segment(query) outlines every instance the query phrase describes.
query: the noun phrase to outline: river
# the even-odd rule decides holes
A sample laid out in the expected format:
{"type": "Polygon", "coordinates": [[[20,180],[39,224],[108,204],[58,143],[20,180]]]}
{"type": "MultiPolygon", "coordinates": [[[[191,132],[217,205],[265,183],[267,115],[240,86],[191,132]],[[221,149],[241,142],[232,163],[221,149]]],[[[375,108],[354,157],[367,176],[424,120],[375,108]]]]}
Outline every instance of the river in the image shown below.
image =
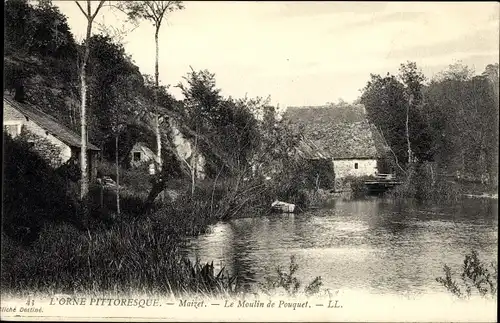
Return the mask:
{"type": "Polygon", "coordinates": [[[231,274],[236,275],[251,288],[264,280],[279,265],[287,269],[293,254],[299,267],[296,274],[302,283],[307,283],[317,276],[321,276],[324,289],[359,291],[372,294],[394,295],[448,293],[434,279],[443,275],[443,264],[449,264],[453,270],[459,270],[466,253],[473,249],[477,250],[481,259],[497,262],[498,224],[498,199],[469,199],[447,206],[394,201],[389,199],[371,198],[359,200],[336,200],[329,207],[297,214],[242,218],[216,224],[209,233],[186,241],[184,252],[191,258],[197,258],[203,262],[214,262],[219,268],[223,265],[231,274]]]}

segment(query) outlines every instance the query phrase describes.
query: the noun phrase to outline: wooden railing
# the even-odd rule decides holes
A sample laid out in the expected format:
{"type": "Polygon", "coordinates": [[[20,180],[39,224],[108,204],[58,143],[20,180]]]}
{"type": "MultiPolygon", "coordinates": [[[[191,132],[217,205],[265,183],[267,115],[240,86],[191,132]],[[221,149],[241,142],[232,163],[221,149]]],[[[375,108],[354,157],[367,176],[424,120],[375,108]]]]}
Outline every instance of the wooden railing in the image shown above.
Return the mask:
{"type": "Polygon", "coordinates": [[[375,177],[378,179],[389,180],[393,180],[397,177],[393,174],[384,174],[378,173],[380,174],[376,174],[375,177]]]}

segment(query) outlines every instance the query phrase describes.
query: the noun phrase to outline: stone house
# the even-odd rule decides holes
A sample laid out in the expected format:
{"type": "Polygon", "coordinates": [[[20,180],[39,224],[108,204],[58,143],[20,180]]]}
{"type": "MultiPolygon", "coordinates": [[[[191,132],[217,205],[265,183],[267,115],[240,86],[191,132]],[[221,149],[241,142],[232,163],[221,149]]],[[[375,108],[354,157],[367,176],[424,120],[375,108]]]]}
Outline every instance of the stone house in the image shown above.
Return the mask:
{"type": "Polygon", "coordinates": [[[375,176],[378,172],[380,160],[384,157],[388,150],[376,128],[366,118],[364,106],[360,105],[353,105],[342,107],[329,106],[325,107],[296,107],[288,108],[284,116],[294,125],[303,129],[305,135],[326,153],[333,161],[336,181],[351,177],[375,176]]]}
{"type": "Polygon", "coordinates": [[[158,162],[158,158],[156,154],[148,147],[146,143],[142,142],[137,142],[132,148],[130,152],[130,164],[132,167],[136,167],[145,163],[149,162],[153,163],[157,163],[158,162]]]}
{"type": "MultiPolygon", "coordinates": [[[[182,167],[190,174],[190,176],[194,175],[196,179],[205,179],[205,159],[201,152],[197,149],[193,139],[188,137],[182,132],[186,130],[175,120],[175,116],[171,116],[160,122],[168,122],[168,126],[164,127],[169,133],[164,136],[168,138],[162,141],[163,149],[168,150],[174,153],[182,167]]],[[[145,163],[149,163],[149,174],[154,174],[158,159],[153,147],[143,142],[137,142],[130,151],[130,164],[133,168],[145,163]]]]}
{"type": "MultiPolygon", "coordinates": [[[[80,135],[73,131],[51,116],[32,104],[19,102],[4,93],[3,104],[3,124],[4,130],[14,138],[22,134],[24,129],[40,138],[45,139],[53,145],[58,148],[60,161],[64,164],[73,162],[79,164],[81,147],[81,139],[80,135]]],[[[97,174],[97,160],[100,149],[91,143],[88,143],[87,151],[89,175],[91,179],[95,179],[97,174]]]]}

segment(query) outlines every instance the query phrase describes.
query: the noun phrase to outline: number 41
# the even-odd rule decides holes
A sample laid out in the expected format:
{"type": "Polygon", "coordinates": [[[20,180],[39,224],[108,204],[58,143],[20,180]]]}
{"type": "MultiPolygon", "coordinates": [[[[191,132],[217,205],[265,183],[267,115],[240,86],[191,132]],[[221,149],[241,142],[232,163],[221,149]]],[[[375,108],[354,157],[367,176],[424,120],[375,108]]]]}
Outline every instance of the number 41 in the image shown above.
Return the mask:
{"type": "Polygon", "coordinates": [[[28,299],[26,303],[26,305],[30,306],[34,306],[34,300],[29,297],[28,298],[28,299]]]}

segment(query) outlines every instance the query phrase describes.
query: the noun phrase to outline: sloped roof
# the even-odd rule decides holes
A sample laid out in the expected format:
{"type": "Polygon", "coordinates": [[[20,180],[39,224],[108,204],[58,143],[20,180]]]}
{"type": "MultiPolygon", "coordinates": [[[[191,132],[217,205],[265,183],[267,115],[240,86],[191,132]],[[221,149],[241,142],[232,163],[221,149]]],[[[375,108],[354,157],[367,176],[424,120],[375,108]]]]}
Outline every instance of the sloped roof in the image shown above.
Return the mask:
{"type": "MultiPolygon", "coordinates": [[[[62,124],[54,118],[31,104],[27,103],[21,103],[5,95],[3,99],[4,103],[9,105],[30,119],[35,123],[66,144],[71,147],[81,147],[81,137],[76,133],[62,124]]],[[[100,150],[99,148],[89,142],[88,145],[88,149],[93,150],[100,150]]]]}
{"type": "Polygon", "coordinates": [[[331,158],[328,154],[321,149],[317,144],[310,140],[306,138],[302,138],[302,140],[300,140],[296,149],[297,154],[302,158],[309,159],[326,159],[331,158]]]}
{"type": "Polygon", "coordinates": [[[311,140],[328,155],[335,159],[373,159],[379,157],[384,150],[384,146],[381,142],[380,138],[377,138],[378,132],[367,120],[362,105],[352,105],[354,106],[330,107],[308,107],[287,109],[284,116],[294,125],[302,128],[305,136],[311,140]]]}
{"type": "Polygon", "coordinates": [[[366,120],[364,105],[360,104],[350,105],[345,105],[313,106],[291,107],[287,108],[283,117],[294,123],[301,124],[308,124],[312,122],[317,123],[326,123],[330,124],[343,123],[349,123],[362,121],[366,120]]]}

